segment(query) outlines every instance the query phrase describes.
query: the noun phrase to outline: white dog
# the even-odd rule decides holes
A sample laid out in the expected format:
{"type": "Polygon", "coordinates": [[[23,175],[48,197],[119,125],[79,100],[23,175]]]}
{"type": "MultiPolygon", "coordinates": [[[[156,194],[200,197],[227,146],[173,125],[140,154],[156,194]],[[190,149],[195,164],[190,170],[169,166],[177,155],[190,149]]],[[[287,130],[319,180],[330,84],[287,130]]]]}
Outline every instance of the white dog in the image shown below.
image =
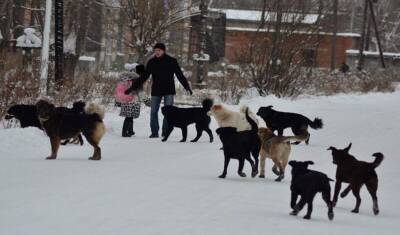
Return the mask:
{"type": "MultiPolygon", "coordinates": [[[[245,114],[246,110],[248,107],[247,106],[243,106],[240,108],[240,112],[231,111],[222,105],[218,104],[212,106],[210,110],[207,114],[214,117],[215,118],[217,122],[219,127],[233,127],[237,128],[237,131],[241,131],[250,130],[251,126],[250,125],[246,119],[245,114]]],[[[259,123],[257,117],[254,113],[249,110],[249,115],[257,124],[258,125],[259,123]]]]}

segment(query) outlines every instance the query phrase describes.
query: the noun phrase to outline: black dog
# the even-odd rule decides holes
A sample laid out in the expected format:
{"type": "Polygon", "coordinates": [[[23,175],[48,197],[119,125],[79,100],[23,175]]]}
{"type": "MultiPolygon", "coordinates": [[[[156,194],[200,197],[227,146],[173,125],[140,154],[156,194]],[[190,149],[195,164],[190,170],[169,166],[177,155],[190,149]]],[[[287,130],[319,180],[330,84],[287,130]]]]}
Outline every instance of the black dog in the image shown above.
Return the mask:
{"type": "Polygon", "coordinates": [[[165,106],[162,108],[162,112],[167,121],[168,129],[163,138],[162,141],[166,141],[175,127],[181,128],[182,132],[182,140],[179,142],[185,142],[187,138],[187,126],[194,123],[197,131],[197,136],[190,142],[197,142],[201,135],[204,130],[210,137],[210,142],[213,142],[213,137],[212,132],[209,127],[211,119],[207,114],[214,102],[210,99],[205,99],[202,103],[203,107],[187,108],[181,108],[174,106],[165,106]]]}
{"type": "Polygon", "coordinates": [[[36,104],[38,116],[43,128],[50,139],[51,145],[51,155],[46,159],[56,159],[61,140],[73,138],[79,134],[82,133],[90,144],[94,147],[94,153],[88,160],[101,160],[101,150],[99,146],[100,141],[105,132],[105,127],[103,122],[104,112],[98,105],[90,104],[89,107],[85,108],[85,112],[81,114],[66,114],[61,112],[57,112],[53,104],[43,100],[41,100],[36,104]]]}
{"type": "Polygon", "coordinates": [[[14,118],[18,119],[22,128],[31,127],[36,127],[40,129],[42,129],[40,122],[37,116],[36,107],[35,105],[31,105],[17,104],[19,105],[14,105],[9,108],[5,117],[6,120],[10,120],[10,119],[14,118]]]}
{"type": "Polygon", "coordinates": [[[218,177],[225,178],[227,173],[227,168],[229,164],[230,159],[239,159],[238,175],[242,177],[246,177],[246,173],[243,173],[244,161],[247,160],[251,164],[252,170],[252,177],[255,177],[258,173],[258,157],[261,145],[260,140],[257,133],[258,131],[258,127],[256,123],[248,114],[248,110],[246,110],[246,117],[247,121],[251,124],[251,130],[238,132],[236,128],[232,127],[222,127],[217,129],[216,131],[220,138],[223,145],[224,159],[224,166],[223,173],[218,177]],[[253,155],[255,162],[251,159],[251,154],[253,155]]]}
{"type": "MultiPolygon", "coordinates": [[[[295,113],[281,112],[272,109],[273,106],[268,106],[266,107],[262,107],[258,110],[257,115],[261,117],[265,122],[268,128],[273,131],[278,131],[278,135],[282,137],[284,129],[285,129],[290,127],[295,135],[305,140],[306,144],[309,144],[310,135],[308,132],[308,126],[314,129],[320,129],[323,127],[323,123],[321,119],[315,118],[313,122],[308,118],[300,114],[295,113]]],[[[301,142],[295,142],[295,144],[299,144],[301,142]]]]}
{"type": "Polygon", "coordinates": [[[300,162],[296,161],[290,161],[289,164],[292,168],[292,179],[290,188],[291,190],[291,201],[290,205],[293,210],[290,214],[296,216],[302,209],[307,202],[308,206],[307,213],[304,217],[304,219],[310,219],[313,207],[313,201],[316,194],[320,192],[322,193],[322,198],[326,203],[328,207],[328,217],[331,221],[334,216],[332,203],[330,199],[331,188],[330,187],[329,181],[333,181],[328,178],[326,174],[317,171],[309,170],[308,165],[315,164],[311,161],[300,162]],[[298,196],[302,196],[298,204],[297,202],[298,196]]]}
{"type": "Polygon", "coordinates": [[[375,215],[379,215],[379,210],[377,197],[378,179],[375,168],[379,166],[384,159],[384,155],[381,153],[374,153],[373,155],[375,158],[374,162],[370,163],[362,161],[358,161],[355,157],[349,154],[350,149],[352,144],[350,142],[349,146],[344,149],[336,149],[335,147],[331,147],[327,150],[332,150],[333,163],[337,165],[335,190],[333,200],[333,205],[336,205],[341,187],[341,182],[349,183],[349,185],[340,195],[343,199],[351,190],[356,198],[356,205],[352,212],[354,213],[358,213],[361,202],[360,191],[361,187],[365,184],[373,200],[373,211],[375,215]]]}
{"type": "MultiPolygon", "coordinates": [[[[5,118],[7,120],[15,118],[19,121],[22,128],[31,127],[36,127],[42,129],[41,123],[38,118],[36,106],[34,105],[27,105],[21,104],[23,105],[14,105],[10,107],[5,118]]],[[[67,114],[79,114],[84,112],[85,102],[81,101],[73,102],[73,108],[61,107],[57,107],[56,112],[67,114]]],[[[81,134],[71,139],[66,140],[60,144],[65,145],[69,143],[74,143],[79,141],[80,145],[83,145],[83,140],[81,134]]]]}

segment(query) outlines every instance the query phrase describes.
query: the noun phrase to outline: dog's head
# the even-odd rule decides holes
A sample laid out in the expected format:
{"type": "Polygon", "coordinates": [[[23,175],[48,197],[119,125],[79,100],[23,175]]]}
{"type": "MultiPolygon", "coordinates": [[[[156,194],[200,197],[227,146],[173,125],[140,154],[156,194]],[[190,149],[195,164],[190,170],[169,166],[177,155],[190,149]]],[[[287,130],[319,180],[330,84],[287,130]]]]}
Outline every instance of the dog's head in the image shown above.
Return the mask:
{"type": "Polygon", "coordinates": [[[352,143],[350,143],[346,148],[342,149],[338,149],[332,146],[327,149],[328,151],[329,149],[332,153],[333,161],[334,164],[338,165],[340,164],[348,158],[350,154],[349,153],[350,148],[351,150],[352,143]]]}
{"type": "Polygon", "coordinates": [[[263,141],[265,141],[275,136],[275,135],[269,128],[261,127],[259,128],[258,129],[258,134],[259,138],[263,141]]]}
{"type": "Polygon", "coordinates": [[[39,120],[47,120],[51,118],[54,114],[55,112],[55,106],[52,104],[44,100],[39,100],[36,104],[37,113],[39,120]]]}
{"type": "Polygon", "coordinates": [[[7,120],[14,118],[18,118],[21,114],[22,110],[20,109],[20,105],[15,105],[11,106],[8,110],[6,115],[5,118],[7,120]]]}
{"type": "Polygon", "coordinates": [[[292,168],[292,175],[296,175],[303,174],[307,172],[308,172],[308,167],[309,165],[313,165],[315,163],[312,161],[296,161],[292,160],[288,163],[292,168]]]}
{"type": "Polygon", "coordinates": [[[271,105],[270,106],[264,107],[260,107],[257,113],[257,115],[265,119],[265,118],[269,118],[270,117],[274,114],[275,110],[271,109],[274,107],[271,105]]]}
{"type": "Polygon", "coordinates": [[[86,104],[86,103],[81,100],[80,101],[74,102],[73,105],[73,110],[74,110],[79,113],[85,112],[84,111],[86,104]]]}

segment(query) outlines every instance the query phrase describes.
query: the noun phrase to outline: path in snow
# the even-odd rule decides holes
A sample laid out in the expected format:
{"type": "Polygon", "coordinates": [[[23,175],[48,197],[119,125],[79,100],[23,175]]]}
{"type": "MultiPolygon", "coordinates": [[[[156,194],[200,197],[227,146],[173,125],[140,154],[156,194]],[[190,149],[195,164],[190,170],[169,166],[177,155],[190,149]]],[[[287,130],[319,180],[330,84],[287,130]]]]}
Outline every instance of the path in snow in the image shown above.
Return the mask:
{"type": "MultiPolygon", "coordinates": [[[[175,130],[167,143],[148,138],[148,109],[135,124],[136,137],[128,139],[120,138],[121,119],[116,112],[108,113],[105,121],[108,131],[101,144],[103,151],[103,160],[96,162],[86,160],[92,152],[90,145],[61,147],[57,161],[43,160],[49,153],[49,140],[43,133],[34,128],[0,130],[0,234],[10,235],[17,234],[175,234],[258,234],[265,233],[290,234],[395,234],[399,229],[399,215],[400,181],[399,176],[400,156],[399,143],[400,91],[392,94],[342,95],[331,97],[311,97],[294,101],[271,98],[260,98],[247,101],[255,112],[260,105],[274,105],[276,109],[303,113],[311,118],[322,117],[326,126],[321,130],[311,130],[311,146],[293,146],[291,159],[302,160],[313,160],[316,164],[311,168],[323,171],[334,179],[335,170],[330,153],[326,149],[331,145],[344,148],[352,140],[353,146],[351,153],[361,160],[373,161],[372,153],[381,151],[387,156],[377,171],[380,180],[378,194],[381,212],[379,216],[373,216],[371,199],[365,188],[362,189],[362,203],[359,215],[350,213],[356,202],[351,194],[346,198],[339,201],[334,221],[329,221],[326,215],[327,209],[319,195],[316,199],[311,221],[302,220],[305,209],[296,217],[289,216],[290,184],[290,167],[287,168],[285,181],[276,183],[270,170],[272,161],[267,162],[267,179],[240,178],[236,173],[237,161],[231,161],[226,180],[217,178],[223,168],[223,155],[219,148],[221,144],[217,135],[213,144],[207,143],[208,137],[204,135],[199,143],[177,143],[181,136],[180,130],[175,130]]],[[[189,132],[189,138],[195,137],[193,125],[189,132]]],[[[250,176],[250,167],[246,162],[245,172],[250,176]]]]}

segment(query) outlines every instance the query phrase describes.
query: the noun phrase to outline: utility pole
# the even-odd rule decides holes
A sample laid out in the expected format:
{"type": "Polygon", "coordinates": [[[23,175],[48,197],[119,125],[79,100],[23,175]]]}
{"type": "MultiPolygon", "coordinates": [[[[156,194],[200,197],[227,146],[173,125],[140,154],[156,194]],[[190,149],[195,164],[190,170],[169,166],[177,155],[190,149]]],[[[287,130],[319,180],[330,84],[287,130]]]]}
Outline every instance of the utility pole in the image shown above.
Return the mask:
{"type": "MultiPolygon", "coordinates": [[[[374,11],[373,4],[372,0],[365,0],[364,11],[363,22],[361,39],[359,47],[359,60],[357,68],[362,71],[364,59],[364,51],[366,39],[366,29],[368,17],[368,8],[370,11],[370,15],[374,28],[378,46],[380,57],[382,68],[386,68],[380,38],[374,11]]],[[[374,0],[375,4],[378,0],[374,0]]]]}
{"type": "Polygon", "coordinates": [[[337,40],[338,22],[338,0],[333,0],[333,33],[332,37],[331,54],[331,71],[334,71],[336,68],[336,56],[337,40]]]}
{"type": "Polygon", "coordinates": [[[57,86],[62,84],[63,78],[64,55],[63,42],[63,0],[55,0],[55,81],[57,85],[57,86]]]}
{"type": "Polygon", "coordinates": [[[40,85],[40,93],[41,95],[45,95],[47,93],[47,89],[46,84],[47,86],[48,73],[49,51],[49,44],[50,32],[51,20],[52,4],[52,0],[46,0],[45,15],[45,21],[43,33],[42,53],[41,54],[41,64],[40,85]]]}

